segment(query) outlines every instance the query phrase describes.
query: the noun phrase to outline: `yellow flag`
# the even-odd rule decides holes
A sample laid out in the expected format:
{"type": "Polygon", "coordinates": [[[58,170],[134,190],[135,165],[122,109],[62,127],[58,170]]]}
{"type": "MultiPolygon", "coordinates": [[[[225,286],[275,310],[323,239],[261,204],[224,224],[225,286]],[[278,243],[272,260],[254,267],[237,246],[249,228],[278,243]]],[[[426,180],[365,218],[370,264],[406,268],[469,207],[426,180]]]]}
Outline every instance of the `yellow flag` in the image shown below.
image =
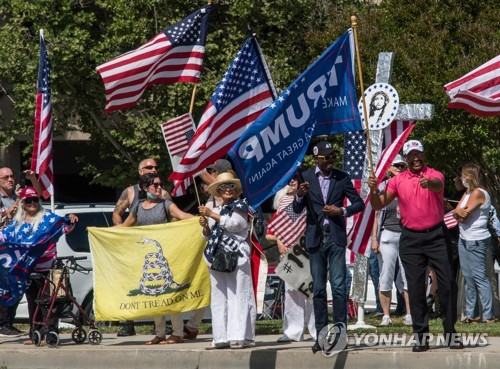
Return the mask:
{"type": "Polygon", "coordinates": [[[196,217],[191,219],[165,224],[148,226],[103,228],[93,227],[88,228],[93,261],[94,279],[94,312],[97,321],[131,320],[194,310],[208,306],[210,302],[210,283],[208,269],[203,259],[203,250],[206,243],[201,234],[201,228],[196,217]]]}

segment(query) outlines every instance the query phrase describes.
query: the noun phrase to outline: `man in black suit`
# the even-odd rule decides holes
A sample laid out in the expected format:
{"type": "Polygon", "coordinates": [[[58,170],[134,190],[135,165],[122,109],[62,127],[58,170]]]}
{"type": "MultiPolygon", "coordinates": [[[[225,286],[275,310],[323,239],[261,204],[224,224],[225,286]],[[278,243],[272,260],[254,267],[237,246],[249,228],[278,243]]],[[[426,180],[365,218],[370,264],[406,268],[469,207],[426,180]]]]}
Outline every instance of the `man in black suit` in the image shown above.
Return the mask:
{"type": "MultiPolygon", "coordinates": [[[[313,149],[316,167],[302,172],[303,181],[299,186],[293,205],[294,212],[299,213],[307,206],[307,218],[306,245],[309,253],[311,274],[313,279],[313,303],[317,330],[318,334],[328,323],[327,297],[326,286],[328,276],[332,290],[334,323],[347,323],[346,278],[346,271],[345,250],[347,242],[345,218],[360,212],[364,209],[364,203],[353,186],[351,179],[347,173],[332,168],[336,155],[340,152],[329,142],[324,141],[317,144],[313,149]],[[350,200],[350,206],[344,207],[344,198],[350,200]]],[[[317,342],[312,349],[314,353],[321,349],[317,342]]]]}

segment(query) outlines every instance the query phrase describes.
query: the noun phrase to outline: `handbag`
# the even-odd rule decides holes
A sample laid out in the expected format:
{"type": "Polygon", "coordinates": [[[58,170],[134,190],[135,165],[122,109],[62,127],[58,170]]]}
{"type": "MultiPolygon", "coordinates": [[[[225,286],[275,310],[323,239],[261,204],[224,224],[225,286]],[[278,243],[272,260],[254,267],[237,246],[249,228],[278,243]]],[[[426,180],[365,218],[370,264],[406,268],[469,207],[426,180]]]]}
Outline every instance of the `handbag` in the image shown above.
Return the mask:
{"type": "Polygon", "coordinates": [[[239,246],[238,242],[234,239],[222,234],[219,240],[219,242],[214,253],[211,265],[211,269],[222,272],[227,272],[229,273],[235,271],[238,263],[238,258],[240,254],[238,247],[239,246]]]}

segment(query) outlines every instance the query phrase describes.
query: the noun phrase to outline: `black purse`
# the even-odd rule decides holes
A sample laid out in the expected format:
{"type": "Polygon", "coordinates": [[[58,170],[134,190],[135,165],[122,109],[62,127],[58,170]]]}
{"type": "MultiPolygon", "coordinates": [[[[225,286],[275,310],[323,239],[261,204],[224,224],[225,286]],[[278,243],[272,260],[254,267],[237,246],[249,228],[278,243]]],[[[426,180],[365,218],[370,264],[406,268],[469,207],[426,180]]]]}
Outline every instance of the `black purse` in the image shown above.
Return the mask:
{"type": "Polygon", "coordinates": [[[226,236],[222,234],[213,256],[211,267],[211,269],[222,272],[227,272],[229,273],[235,271],[237,266],[240,253],[238,248],[239,244],[236,240],[226,236]]]}

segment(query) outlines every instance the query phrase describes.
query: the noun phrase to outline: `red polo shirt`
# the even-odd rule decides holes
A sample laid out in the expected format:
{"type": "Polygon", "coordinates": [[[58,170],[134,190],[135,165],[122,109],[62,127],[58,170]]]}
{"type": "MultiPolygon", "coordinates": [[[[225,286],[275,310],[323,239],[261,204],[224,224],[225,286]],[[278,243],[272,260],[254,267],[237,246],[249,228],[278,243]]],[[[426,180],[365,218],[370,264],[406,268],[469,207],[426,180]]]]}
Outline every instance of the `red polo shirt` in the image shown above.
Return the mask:
{"type": "Polygon", "coordinates": [[[415,174],[408,170],[392,178],[389,182],[386,190],[398,197],[400,214],[402,223],[405,227],[416,230],[421,230],[431,228],[443,221],[444,207],[444,175],[440,172],[430,167],[424,166],[421,172],[427,179],[438,178],[443,184],[443,190],[436,193],[424,188],[420,187],[420,172],[415,174]]]}

